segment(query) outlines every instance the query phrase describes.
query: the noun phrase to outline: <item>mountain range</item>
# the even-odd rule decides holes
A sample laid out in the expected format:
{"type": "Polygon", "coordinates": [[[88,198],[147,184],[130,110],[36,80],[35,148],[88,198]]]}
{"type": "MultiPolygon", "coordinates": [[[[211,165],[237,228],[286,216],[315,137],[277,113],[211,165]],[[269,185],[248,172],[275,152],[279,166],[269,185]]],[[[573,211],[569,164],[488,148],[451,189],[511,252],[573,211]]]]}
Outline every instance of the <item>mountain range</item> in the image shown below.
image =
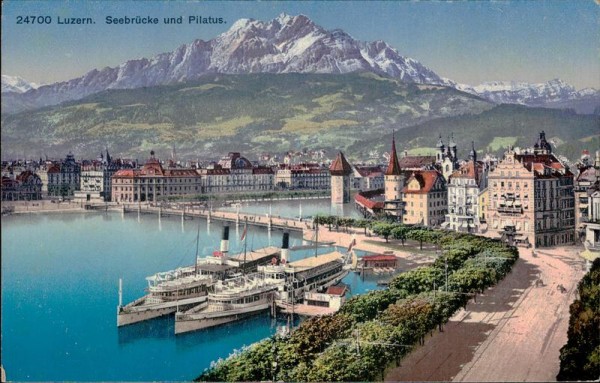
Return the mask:
{"type": "Polygon", "coordinates": [[[497,104],[508,103],[561,108],[573,108],[580,113],[592,113],[600,103],[600,92],[593,89],[577,90],[558,79],[542,84],[531,84],[519,82],[491,82],[475,86],[463,85],[442,77],[416,60],[401,55],[384,41],[367,42],[356,40],[342,30],[327,30],[317,25],[304,15],[292,16],[284,14],[267,22],[250,19],[240,19],[233,24],[228,31],[208,41],[198,39],[191,43],[182,45],[173,51],[146,58],[130,60],[118,66],[95,69],[78,78],[37,87],[24,81],[16,83],[12,78],[2,75],[2,113],[13,113],[80,99],[110,89],[130,89],[177,84],[197,80],[204,76],[212,74],[243,74],[264,73],[277,74],[294,73],[339,74],[358,72],[370,72],[380,76],[394,78],[406,83],[426,84],[449,87],[478,96],[497,104]]]}

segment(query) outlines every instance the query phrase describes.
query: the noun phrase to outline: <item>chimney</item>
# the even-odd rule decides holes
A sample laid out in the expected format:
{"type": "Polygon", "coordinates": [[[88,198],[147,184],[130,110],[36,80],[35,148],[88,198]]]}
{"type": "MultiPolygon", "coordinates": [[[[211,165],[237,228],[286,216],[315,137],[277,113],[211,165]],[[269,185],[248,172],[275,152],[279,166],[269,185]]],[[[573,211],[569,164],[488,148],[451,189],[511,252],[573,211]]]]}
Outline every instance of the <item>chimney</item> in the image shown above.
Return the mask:
{"type": "Polygon", "coordinates": [[[287,262],[289,257],[289,233],[284,231],[282,240],[281,257],[281,261],[283,262],[287,262]]]}
{"type": "Polygon", "coordinates": [[[220,250],[223,254],[224,256],[227,252],[228,254],[229,246],[229,227],[230,226],[227,225],[223,226],[222,238],[220,246],[220,250]]]}

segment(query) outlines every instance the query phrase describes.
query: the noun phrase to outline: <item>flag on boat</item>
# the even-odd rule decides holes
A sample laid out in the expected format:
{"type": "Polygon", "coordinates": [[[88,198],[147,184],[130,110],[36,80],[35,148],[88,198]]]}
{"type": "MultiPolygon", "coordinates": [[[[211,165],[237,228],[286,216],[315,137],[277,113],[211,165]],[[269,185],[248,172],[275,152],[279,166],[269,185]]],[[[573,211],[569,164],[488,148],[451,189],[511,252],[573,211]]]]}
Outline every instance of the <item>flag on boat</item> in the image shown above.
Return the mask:
{"type": "Polygon", "coordinates": [[[221,257],[223,256],[223,252],[219,251],[220,250],[216,250],[214,251],[213,252],[213,256],[216,257],[221,257]]]}
{"type": "Polygon", "coordinates": [[[244,230],[241,236],[241,239],[239,240],[243,241],[245,239],[247,232],[247,225],[245,225],[244,230]]]}
{"type": "Polygon", "coordinates": [[[347,250],[348,254],[356,244],[356,240],[357,239],[353,238],[347,250]]]}

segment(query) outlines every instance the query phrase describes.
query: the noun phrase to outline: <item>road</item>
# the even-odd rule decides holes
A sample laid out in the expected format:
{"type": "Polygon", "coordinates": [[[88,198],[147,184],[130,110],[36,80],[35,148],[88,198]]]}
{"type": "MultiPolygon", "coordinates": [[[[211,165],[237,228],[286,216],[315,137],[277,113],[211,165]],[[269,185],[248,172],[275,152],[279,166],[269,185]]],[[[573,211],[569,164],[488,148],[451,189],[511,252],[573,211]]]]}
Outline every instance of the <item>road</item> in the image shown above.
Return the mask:
{"type": "Polygon", "coordinates": [[[387,371],[386,380],[393,381],[554,381],[559,369],[559,350],[566,342],[569,317],[569,306],[576,297],[576,285],[585,273],[585,261],[576,254],[582,249],[575,247],[566,247],[557,249],[536,251],[537,256],[533,256],[530,249],[521,251],[521,257],[514,266],[510,274],[496,286],[488,290],[453,316],[442,332],[434,332],[422,347],[418,348],[404,359],[401,366],[387,371]],[[567,291],[562,292],[557,288],[562,284],[567,291]]]}

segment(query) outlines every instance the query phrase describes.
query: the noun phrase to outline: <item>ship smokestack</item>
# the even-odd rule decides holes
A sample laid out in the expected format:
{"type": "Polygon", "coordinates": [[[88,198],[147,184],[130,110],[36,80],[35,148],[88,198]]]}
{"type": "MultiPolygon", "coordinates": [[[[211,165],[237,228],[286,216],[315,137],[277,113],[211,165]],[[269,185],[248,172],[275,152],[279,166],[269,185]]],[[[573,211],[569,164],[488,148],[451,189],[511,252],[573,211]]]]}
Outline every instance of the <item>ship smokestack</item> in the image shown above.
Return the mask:
{"type": "Polygon", "coordinates": [[[282,240],[281,257],[281,261],[287,262],[289,258],[289,233],[284,231],[282,240]]]}
{"type": "Polygon", "coordinates": [[[230,226],[227,225],[223,226],[222,238],[220,246],[220,250],[224,255],[228,253],[229,247],[229,227],[230,226]]]}

